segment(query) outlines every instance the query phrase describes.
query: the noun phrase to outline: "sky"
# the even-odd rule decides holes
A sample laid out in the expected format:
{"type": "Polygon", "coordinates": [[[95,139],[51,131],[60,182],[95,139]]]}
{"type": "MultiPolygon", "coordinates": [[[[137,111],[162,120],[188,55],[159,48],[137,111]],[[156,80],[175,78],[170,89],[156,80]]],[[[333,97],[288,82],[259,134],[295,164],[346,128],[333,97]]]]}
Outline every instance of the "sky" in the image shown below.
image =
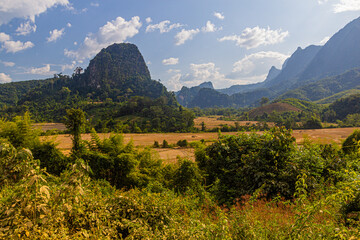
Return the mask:
{"type": "Polygon", "coordinates": [[[229,87],[233,85],[254,83],[264,81],[271,65],[281,69],[283,62],[299,47],[305,48],[310,45],[323,45],[334,34],[352,20],[360,16],[360,0],[174,0],[0,0],[0,83],[49,78],[59,73],[71,75],[77,66],[86,68],[90,60],[102,49],[114,43],[129,42],[137,45],[147,64],[153,79],[159,80],[171,91],[180,90],[182,86],[191,87],[210,80],[217,89],[229,87]]]}

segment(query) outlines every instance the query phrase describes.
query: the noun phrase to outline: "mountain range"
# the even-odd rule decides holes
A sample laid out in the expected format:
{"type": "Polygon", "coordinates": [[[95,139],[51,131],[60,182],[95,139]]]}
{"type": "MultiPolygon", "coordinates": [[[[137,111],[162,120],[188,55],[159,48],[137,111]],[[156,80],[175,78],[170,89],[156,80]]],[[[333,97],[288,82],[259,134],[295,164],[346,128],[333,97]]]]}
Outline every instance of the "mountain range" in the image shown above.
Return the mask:
{"type": "Polygon", "coordinates": [[[200,86],[190,88],[184,87],[176,94],[179,103],[188,107],[227,107],[234,106],[241,107],[258,105],[261,98],[266,97],[270,99],[293,97],[306,100],[317,101],[323,98],[331,99],[335,101],[336,97],[330,98],[332,95],[341,96],[339,93],[360,87],[359,75],[360,67],[360,18],[357,18],[333,35],[324,46],[319,46],[311,45],[303,49],[299,47],[284,63],[281,70],[274,67],[270,68],[267,78],[263,82],[254,84],[244,85],[235,85],[225,89],[215,89],[200,85],[200,86]]]}

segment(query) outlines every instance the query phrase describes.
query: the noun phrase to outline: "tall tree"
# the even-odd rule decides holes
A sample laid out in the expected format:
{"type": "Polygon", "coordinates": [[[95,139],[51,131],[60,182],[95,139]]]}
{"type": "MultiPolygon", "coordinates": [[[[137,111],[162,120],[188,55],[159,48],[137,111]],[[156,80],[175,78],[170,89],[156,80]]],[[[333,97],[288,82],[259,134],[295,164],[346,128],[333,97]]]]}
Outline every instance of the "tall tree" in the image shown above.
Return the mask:
{"type": "Polygon", "coordinates": [[[81,133],[83,132],[85,121],[85,116],[84,112],[80,109],[72,109],[74,108],[66,110],[67,114],[65,118],[65,124],[68,129],[72,135],[73,146],[72,150],[73,154],[77,154],[81,148],[81,133]]]}

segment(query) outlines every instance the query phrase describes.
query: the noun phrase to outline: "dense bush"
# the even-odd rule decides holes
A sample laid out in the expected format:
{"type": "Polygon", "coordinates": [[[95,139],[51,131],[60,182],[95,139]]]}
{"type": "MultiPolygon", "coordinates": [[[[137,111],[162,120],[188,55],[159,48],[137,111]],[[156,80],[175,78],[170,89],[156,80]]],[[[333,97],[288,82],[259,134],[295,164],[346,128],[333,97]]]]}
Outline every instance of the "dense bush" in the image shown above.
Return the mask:
{"type": "Polygon", "coordinates": [[[210,146],[199,148],[196,152],[196,160],[200,168],[204,173],[206,177],[206,181],[209,191],[214,194],[220,203],[232,204],[233,201],[249,194],[254,194],[255,192],[268,198],[272,198],[278,195],[287,199],[292,199],[296,191],[296,183],[299,176],[306,175],[306,183],[308,191],[314,191],[320,188],[324,182],[335,182],[339,181],[339,176],[335,174],[346,166],[345,161],[340,158],[339,151],[329,146],[323,145],[318,145],[305,142],[302,146],[297,146],[290,130],[283,128],[274,128],[261,134],[253,133],[249,134],[243,133],[236,136],[219,135],[219,140],[210,146]]]}
{"type": "Polygon", "coordinates": [[[187,147],[188,145],[188,143],[186,139],[182,140],[180,140],[177,142],[177,146],[182,147],[187,147]]]}
{"type": "Polygon", "coordinates": [[[52,142],[44,142],[39,144],[35,144],[31,149],[34,159],[39,159],[40,161],[40,165],[42,168],[46,168],[46,172],[56,175],[60,175],[67,167],[70,162],[68,158],[58,149],[56,144],[52,142]]]}
{"type": "Polygon", "coordinates": [[[355,130],[351,135],[347,137],[345,141],[343,142],[342,147],[343,152],[347,154],[354,153],[358,152],[359,148],[360,134],[360,130],[355,130]]]}
{"type": "Polygon", "coordinates": [[[292,162],[292,157],[295,151],[294,141],[296,140],[291,136],[291,132],[283,128],[275,128],[260,135],[255,133],[247,134],[243,133],[236,136],[227,136],[221,135],[218,141],[206,148],[198,151],[196,155],[196,159],[201,170],[205,171],[207,178],[207,184],[211,186],[211,190],[217,197],[220,202],[232,203],[232,201],[245,195],[254,193],[257,189],[262,188],[265,195],[270,198],[279,194],[290,199],[293,195],[295,190],[295,183],[297,175],[292,162]]]}

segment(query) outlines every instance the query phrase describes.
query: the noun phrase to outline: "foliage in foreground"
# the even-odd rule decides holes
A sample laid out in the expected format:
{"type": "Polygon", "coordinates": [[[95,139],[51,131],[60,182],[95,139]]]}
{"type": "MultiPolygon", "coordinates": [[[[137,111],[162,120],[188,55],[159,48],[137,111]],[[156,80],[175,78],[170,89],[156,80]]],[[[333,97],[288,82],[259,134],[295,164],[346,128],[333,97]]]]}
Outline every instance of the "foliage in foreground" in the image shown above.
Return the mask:
{"type": "Polygon", "coordinates": [[[18,124],[0,125],[1,142],[0,149],[0,238],[5,239],[187,239],[353,239],[360,236],[359,229],[360,198],[358,191],[360,184],[358,147],[346,153],[330,145],[315,145],[305,141],[302,146],[296,146],[289,130],[275,128],[262,134],[240,134],[236,136],[222,136],[211,146],[200,145],[196,155],[200,170],[194,162],[182,160],[176,165],[164,165],[149,150],[139,151],[130,144],[124,144],[121,135],[114,135],[107,139],[101,140],[94,131],[90,142],[79,141],[81,146],[68,157],[57,154],[55,145],[31,142],[38,142],[36,135],[31,129],[24,135],[14,137],[8,132],[16,132],[20,126],[25,129],[27,118],[19,120],[18,124]],[[37,149],[39,160],[27,148],[37,149]],[[55,175],[49,174],[43,165],[49,166],[55,175]],[[20,139],[29,139],[27,135],[32,136],[29,142],[20,139]],[[22,143],[13,147],[13,143],[22,143]]]}
{"type": "Polygon", "coordinates": [[[29,239],[86,239],[90,238],[103,239],[264,239],[327,239],[348,239],[359,235],[356,221],[350,221],[351,227],[345,226],[350,223],[343,220],[340,209],[344,209],[344,202],[355,199],[360,180],[350,181],[355,172],[341,173],[349,180],[328,192],[319,192],[311,199],[307,194],[306,175],[297,179],[296,186],[296,201],[287,201],[277,198],[271,201],[259,200],[253,195],[250,199],[246,198],[229,208],[223,208],[216,204],[207,196],[200,198],[195,194],[179,195],[170,190],[164,189],[155,192],[156,187],[150,186],[141,190],[133,189],[129,191],[117,190],[104,180],[92,180],[89,176],[89,168],[82,160],[78,160],[58,177],[50,175],[40,168],[29,151],[14,149],[10,144],[1,144],[0,149],[1,163],[12,161],[17,163],[14,168],[6,170],[7,182],[1,185],[0,192],[0,237],[8,239],[24,238],[29,239]],[[21,169],[21,175],[16,181],[13,177],[13,169],[21,169]]]}

